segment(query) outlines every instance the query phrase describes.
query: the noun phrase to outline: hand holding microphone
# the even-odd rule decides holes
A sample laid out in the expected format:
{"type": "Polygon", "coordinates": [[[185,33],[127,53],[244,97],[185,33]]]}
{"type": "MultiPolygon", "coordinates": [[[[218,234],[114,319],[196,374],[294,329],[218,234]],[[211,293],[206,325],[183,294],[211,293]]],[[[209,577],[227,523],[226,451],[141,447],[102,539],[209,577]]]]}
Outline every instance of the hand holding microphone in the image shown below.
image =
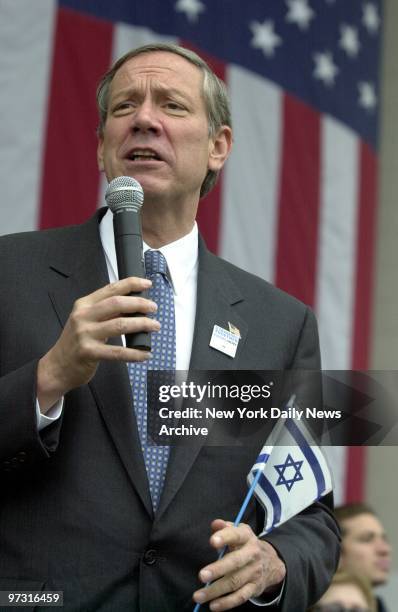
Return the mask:
{"type": "Polygon", "coordinates": [[[75,303],[63,330],[55,345],[39,360],[37,374],[37,397],[43,414],[63,396],[69,391],[89,382],[94,375],[101,360],[132,361],[145,361],[149,356],[151,332],[160,330],[160,323],[148,316],[156,312],[157,307],[154,302],[146,298],[146,290],[152,285],[145,277],[142,250],[141,222],[139,212],[143,202],[143,191],[138,182],[129,177],[120,177],[113,180],[108,187],[106,198],[109,205],[114,214],[115,243],[120,280],[104,286],[91,294],[78,299],[75,303]],[[126,347],[108,344],[107,338],[126,335],[126,347]]]}
{"type": "MultiPolygon", "coordinates": [[[[112,180],[108,186],[105,196],[106,201],[113,214],[113,222],[119,279],[131,277],[145,278],[145,270],[143,256],[142,231],[140,211],[143,204],[144,196],[143,189],[139,182],[129,176],[122,176],[112,180]]],[[[126,335],[126,347],[150,351],[151,347],[150,333],[145,332],[126,335]]],[[[145,291],[131,294],[146,297],[145,291]]]]}

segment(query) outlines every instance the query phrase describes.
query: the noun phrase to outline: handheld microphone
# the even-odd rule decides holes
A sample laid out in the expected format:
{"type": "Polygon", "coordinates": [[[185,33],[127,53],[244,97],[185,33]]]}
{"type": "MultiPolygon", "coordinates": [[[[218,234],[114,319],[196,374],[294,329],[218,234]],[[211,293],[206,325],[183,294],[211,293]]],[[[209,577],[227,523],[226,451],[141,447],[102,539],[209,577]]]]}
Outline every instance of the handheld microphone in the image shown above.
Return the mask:
{"type": "MultiPolygon", "coordinates": [[[[138,181],[128,176],[122,176],[114,179],[109,183],[105,196],[106,201],[113,214],[113,220],[116,254],[119,274],[119,278],[123,279],[132,276],[145,278],[145,270],[143,256],[142,231],[140,211],[143,204],[144,196],[142,187],[138,181]]],[[[126,347],[151,351],[151,334],[147,332],[139,332],[134,334],[126,334],[126,347]]],[[[129,295],[146,297],[146,292],[134,292],[129,295]]],[[[141,316],[140,312],[130,316],[141,316]]]]}

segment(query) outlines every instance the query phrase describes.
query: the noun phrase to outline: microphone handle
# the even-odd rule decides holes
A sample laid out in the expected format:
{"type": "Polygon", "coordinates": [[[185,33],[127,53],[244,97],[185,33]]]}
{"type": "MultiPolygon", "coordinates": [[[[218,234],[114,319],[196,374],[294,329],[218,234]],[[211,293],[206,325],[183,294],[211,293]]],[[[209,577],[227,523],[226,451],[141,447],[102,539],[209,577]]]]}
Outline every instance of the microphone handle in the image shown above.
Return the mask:
{"type": "MultiPolygon", "coordinates": [[[[133,276],[141,278],[145,278],[145,270],[143,256],[143,252],[141,222],[139,213],[124,209],[122,211],[114,213],[113,220],[116,254],[119,274],[119,278],[121,279],[133,276]]],[[[151,351],[151,334],[148,332],[139,332],[134,334],[126,334],[126,347],[151,351]]],[[[147,291],[142,292],[133,292],[128,295],[135,296],[147,297],[147,291]]],[[[135,313],[128,316],[142,316],[142,313],[135,313]]]]}

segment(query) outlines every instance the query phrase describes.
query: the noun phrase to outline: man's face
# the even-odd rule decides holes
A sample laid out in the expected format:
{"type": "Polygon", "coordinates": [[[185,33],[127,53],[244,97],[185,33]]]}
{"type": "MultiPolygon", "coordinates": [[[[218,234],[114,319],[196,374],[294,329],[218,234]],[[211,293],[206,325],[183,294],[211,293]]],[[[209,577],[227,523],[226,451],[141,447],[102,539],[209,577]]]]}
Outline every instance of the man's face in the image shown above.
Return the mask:
{"type": "Polygon", "coordinates": [[[383,528],[379,520],[373,514],[362,514],[357,516],[343,521],[342,526],[344,533],[342,541],[341,566],[344,569],[365,577],[375,586],[385,583],[388,578],[391,562],[391,548],[388,542],[383,528]]]}
{"type": "Polygon", "coordinates": [[[202,71],[182,57],[173,53],[160,51],[141,54],[125,62],[116,73],[110,86],[109,107],[103,135],[99,140],[98,151],[98,161],[100,169],[105,171],[108,181],[116,177],[125,175],[133,177],[142,184],[146,200],[153,196],[158,200],[187,204],[198,201],[200,188],[208,170],[220,170],[229,151],[230,131],[227,127],[214,139],[210,138],[205,104],[202,95],[202,71]]]}

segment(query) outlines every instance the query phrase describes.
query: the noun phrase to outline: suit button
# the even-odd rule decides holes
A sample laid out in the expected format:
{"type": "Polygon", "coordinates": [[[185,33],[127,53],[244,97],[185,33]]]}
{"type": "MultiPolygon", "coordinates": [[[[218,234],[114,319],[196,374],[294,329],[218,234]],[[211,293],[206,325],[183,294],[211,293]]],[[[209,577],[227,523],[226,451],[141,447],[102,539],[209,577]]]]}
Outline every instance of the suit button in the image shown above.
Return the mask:
{"type": "Polygon", "coordinates": [[[157,555],[156,550],[150,549],[146,551],[144,555],[143,560],[146,565],[152,565],[156,563],[157,559],[157,555]]]}

